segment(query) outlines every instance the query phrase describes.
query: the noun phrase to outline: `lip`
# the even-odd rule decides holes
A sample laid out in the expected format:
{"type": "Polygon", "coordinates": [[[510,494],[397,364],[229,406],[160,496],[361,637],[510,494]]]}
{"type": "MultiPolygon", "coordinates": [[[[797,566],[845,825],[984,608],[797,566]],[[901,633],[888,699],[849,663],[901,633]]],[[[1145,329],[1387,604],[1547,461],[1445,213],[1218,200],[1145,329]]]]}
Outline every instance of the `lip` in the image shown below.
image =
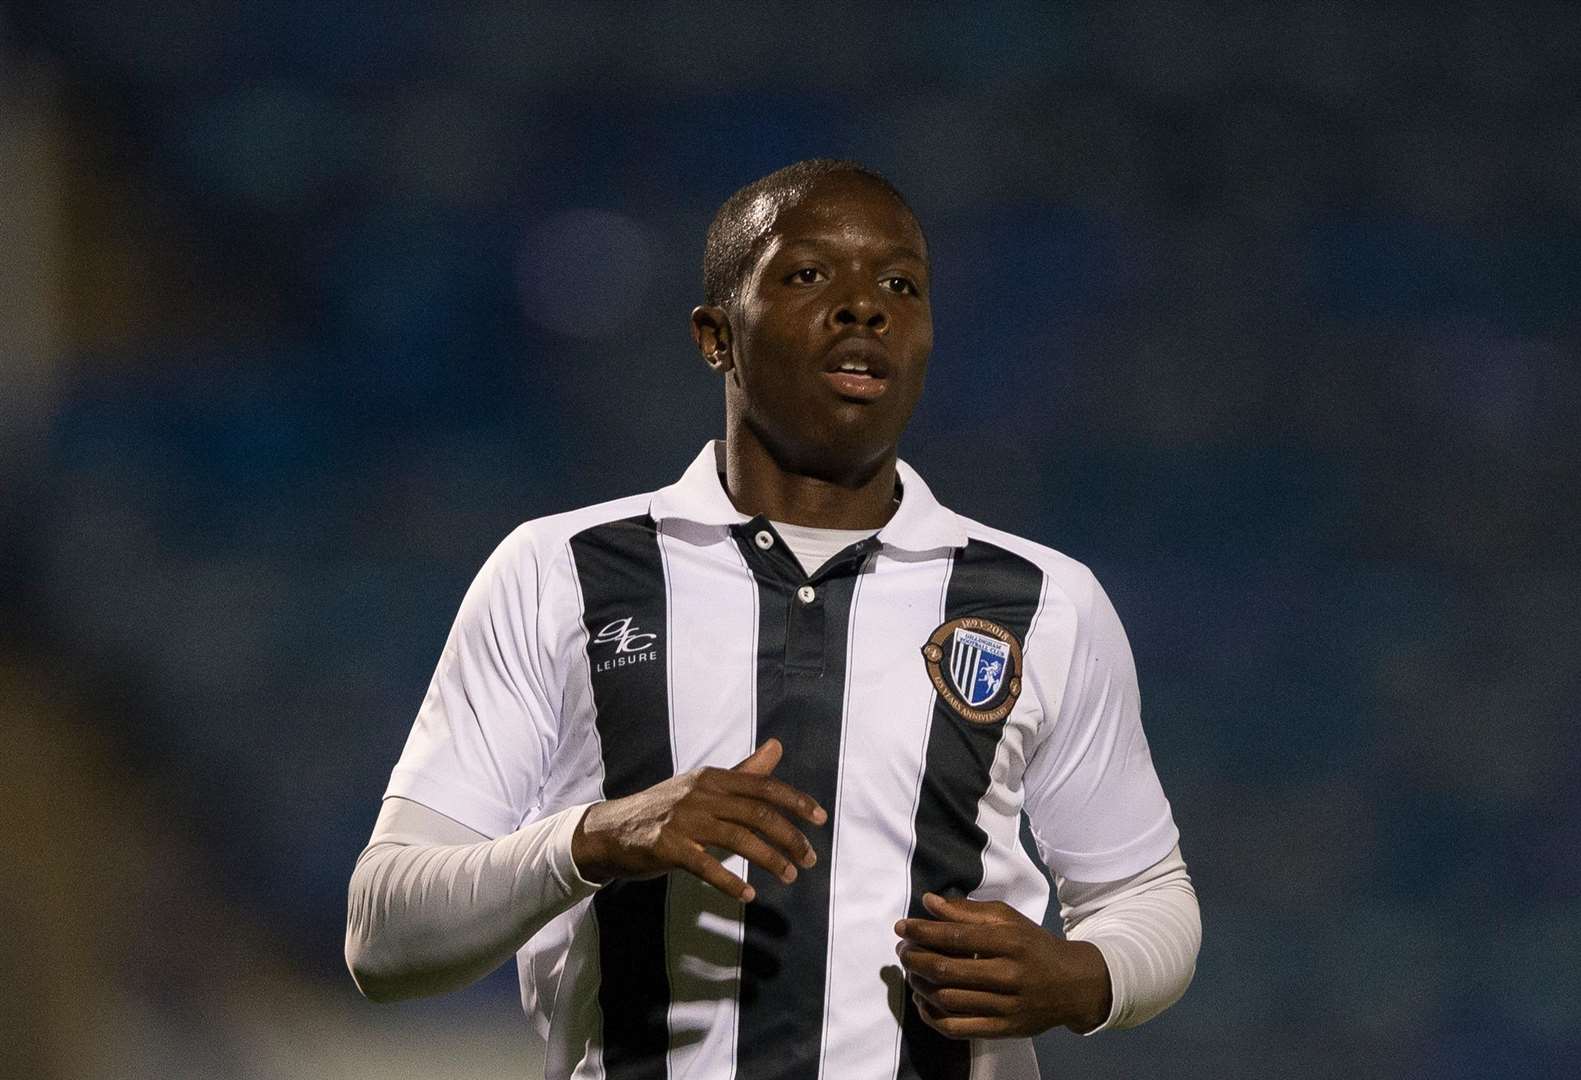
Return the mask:
{"type": "Polygon", "coordinates": [[[822,376],[840,397],[850,400],[869,402],[881,397],[887,389],[887,379],[845,372],[825,372],[822,376]]]}
{"type": "Polygon", "coordinates": [[[842,363],[848,360],[860,360],[865,362],[874,376],[881,379],[888,377],[888,359],[886,347],[875,338],[852,336],[838,341],[828,350],[824,369],[827,373],[837,371],[842,363]]]}
{"type": "Polygon", "coordinates": [[[864,337],[850,337],[837,342],[827,354],[823,377],[839,396],[852,400],[866,402],[875,400],[883,395],[888,386],[889,366],[887,353],[883,345],[875,339],[864,337]],[[868,366],[868,373],[864,375],[839,371],[840,365],[847,360],[861,360],[868,366]]]}

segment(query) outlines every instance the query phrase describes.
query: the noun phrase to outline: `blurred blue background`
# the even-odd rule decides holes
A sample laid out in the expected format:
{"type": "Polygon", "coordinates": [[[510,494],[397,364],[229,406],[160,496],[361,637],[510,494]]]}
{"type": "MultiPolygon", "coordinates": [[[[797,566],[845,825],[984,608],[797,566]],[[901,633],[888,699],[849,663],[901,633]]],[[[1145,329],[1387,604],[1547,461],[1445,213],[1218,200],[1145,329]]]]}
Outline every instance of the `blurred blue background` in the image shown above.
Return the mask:
{"type": "Polygon", "coordinates": [[[1082,1040],[1059,1031],[1039,1043],[1046,1077],[1562,1077],[1581,1063],[1581,851],[1578,416],[1581,379],[1581,9],[1574,5],[1203,4],[666,6],[267,2],[135,5],[56,0],[0,6],[0,700],[8,755],[0,912],[0,1072],[20,1077],[414,1077],[535,1075],[509,969],[452,998],[378,1008],[359,999],[341,961],[345,884],[465,586],[492,546],[520,520],[668,483],[721,427],[720,391],[686,334],[709,216],[738,185],[800,157],[848,155],[886,172],[911,199],[933,242],[937,344],[927,393],[902,453],[962,512],[1049,543],[1094,567],[1125,619],[1139,664],[1148,732],[1202,901],[1206,934],[1194,988],[1145,1029],[1082,1040]]]}

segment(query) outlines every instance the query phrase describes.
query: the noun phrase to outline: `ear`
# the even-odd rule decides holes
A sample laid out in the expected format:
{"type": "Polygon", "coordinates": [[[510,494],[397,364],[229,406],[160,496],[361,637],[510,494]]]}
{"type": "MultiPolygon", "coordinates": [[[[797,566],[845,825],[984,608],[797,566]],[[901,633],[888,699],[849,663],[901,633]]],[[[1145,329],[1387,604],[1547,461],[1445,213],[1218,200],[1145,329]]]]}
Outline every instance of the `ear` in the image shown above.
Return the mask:
{"type": "Polygon", "coordinates": [[[734,365],[731,349],[731,334],[728,317],[723,308],[711,305],[702,305],[694,308],[691,314],[691,330],[692,336],[705,362],[713,369],[721,374],[730,371],[734,365]]]}

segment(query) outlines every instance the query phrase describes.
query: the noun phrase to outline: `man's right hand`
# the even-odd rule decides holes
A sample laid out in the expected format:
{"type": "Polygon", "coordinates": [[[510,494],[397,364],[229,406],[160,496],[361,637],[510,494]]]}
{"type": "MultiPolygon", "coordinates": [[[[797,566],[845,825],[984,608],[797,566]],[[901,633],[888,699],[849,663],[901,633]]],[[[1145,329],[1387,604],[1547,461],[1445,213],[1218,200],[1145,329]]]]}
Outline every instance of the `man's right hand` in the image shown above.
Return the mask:
{"type": "Polygon", "coordinates": [[[807,838],[785,815],[794,815],[813,825],[824,825],[828,815],[812,797],[770,776],[784,754],[781,743],[771,738],[731,769],[707,767],[682,774],[630,796],[592,805],[579,823],[572,839],[572,856],[581,874],[589,881],[653,877],[678,868],[688,871],[732,898],[747,902],[754,898],[754,889],[705,850],[710,846],[743,856],[752,864],[788,883],[796,879],[797,867],[810,868],[817,859],[807,838]]]}

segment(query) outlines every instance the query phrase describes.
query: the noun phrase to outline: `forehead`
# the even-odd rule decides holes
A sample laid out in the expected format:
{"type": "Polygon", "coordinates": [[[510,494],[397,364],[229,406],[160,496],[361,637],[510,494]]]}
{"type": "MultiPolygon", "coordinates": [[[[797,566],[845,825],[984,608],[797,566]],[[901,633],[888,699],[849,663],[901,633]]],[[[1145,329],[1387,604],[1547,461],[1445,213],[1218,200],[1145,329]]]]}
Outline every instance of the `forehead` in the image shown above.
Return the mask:
{"type": "Polygon", "coordinates": [[[774,208],[762,199],[751,208],[755,224],[764,229],[762,253],[767,255],[796,242],[843,242],[880,247],[910,249],[926,258],[925,240],[913,215],[885,187],[859,174],[825,176],[774,208]]]}

